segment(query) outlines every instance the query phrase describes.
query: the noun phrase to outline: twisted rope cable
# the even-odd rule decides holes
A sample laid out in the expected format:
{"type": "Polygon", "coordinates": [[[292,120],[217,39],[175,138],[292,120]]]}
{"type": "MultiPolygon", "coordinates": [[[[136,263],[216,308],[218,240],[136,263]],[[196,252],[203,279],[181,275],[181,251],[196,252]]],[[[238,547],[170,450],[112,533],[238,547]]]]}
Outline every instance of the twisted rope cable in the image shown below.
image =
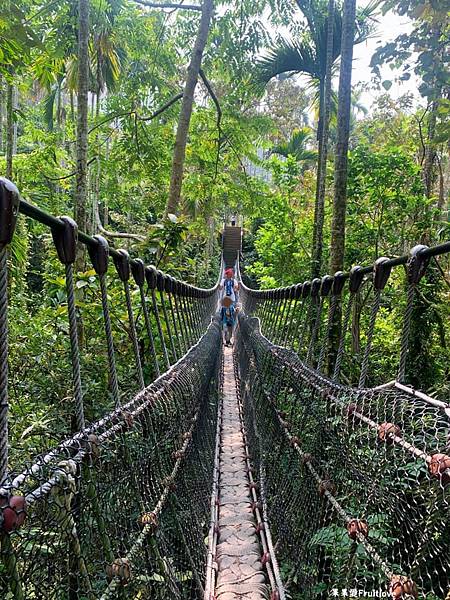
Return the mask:
{"type": "Polygon", "coordinates": [[[339,344],[332,378],[335,382],[339,382],[342,363],[344,354],[345,346],[345,340],[346,336],[351,315],[351,312],[355,296],[352,292],[349,297],[345,312],[339,340],[339,344]]]}
{"type": "Polygon", "coordinates": [[[312,317],[313,309],[313,305],[312,298],[309,298],[309,302],[307,310],[304,321],[303,320],[302,328],[298,342],[298,347],[297,351],[299,355],[303,352],[302,351],[303,342],[308,325],[310,322],[312,317]]]}
{"type": "Polygon", "coordinates": [[[358,388],[363,388],[365,385],[368,371],[369,361],[372,344],[375,325],[378,312],[380,305],[381,294],[381,290],[375,288],[374,296],[368,330],[367,335],[367,341],[361,368],[359,381],[358,388]]]}
{"type": "Polygon", "coordinates": [[[164,359],[165,361],[166,369],[170,369],[170,362],[164,337],[162,330],[160,318],[157,303],[155,291],[154,289],[151,289],[152,303],[153,310],[156,320],[158,332],[163,352],[164,359]]]}
{"type": "Polygon", "coordinates": [[[106,275],[102,273],[99,278],[101,294],[102,308],[107,346],[109,370],[111,389],[111,393],[116,407],[120,406],[120,398],[116,366],[115,357],[115,352],[111,326],[111,322],[107,296],[106,275]]]}
{"type": "Polygon", "coordinates": [[[408,286],[407,295],[406,311],[405,312],[402,332],[399,365],[397,379],[399,382],[404,383],[405,379],[407,359],[409,348],[409,343],[411,320],[414,305],[415,289],[415,284],[411,282],[408,286]]]}
{"type": "Polygon", "coordinates": [[[180,303],[182,307],[182,313],[185,317],[186,328],[187,334],[187,344],[188,346],[192,345],[193,341],[193,330],[191,316],[187,305],[187,301],[185,297],[181,295],[180,299],[180,303]]]}
{"type": "Polygon", "coordinates": [[[174,361],[175,363],[178,359],[171,331],[170,324],[166,307],[164,292],[160,290],[160,297],[163,310],[163,313],[166,325],[171,351],[173,356],[174,361]]]}
{"type": "Polygon", "coordinates": [[[289,313],[290,319],[287,327],[286,328],[285,334],[281,342],[282,345],[285,346],[287,345],[293,325],[294,321],[294,317],[296,310],[298,302],[298,298],[296,296],[293,303],[291,301],[291,309],[289,313]],[[292,312],[292,317],[291,315],[292,312]]]}
{"type": "Polygon", "coordinates": [[[169,300],[170,313],[171,313],[174,330],[175,337],[177,341],[177,345],[181,356],[183,355],[183,349],[181,343],[175,316],[174,307],[171,293],[168,292],[167,296],[169,300]]]}
{"type": "Polygon", "coordinates": [[[78,430],[84,429],[85,423],[83,401],[81,382],[80,365],[80,359],[78,339],[74,289],[73,274],[73,264],[65,264],[65,270],[66,284],[70,341],[74,396],[76,416],[76,425],[78,430]]]}
{"type": "Polygon", "coordinates": [[[153,360],[154,370],[155,368],[156,377],[160,377],[160,371],[158,359],[155,347],[154,339],[150,321],[150,319],[146,299],[144,290],[144,286],[139,286],[140,296],[142,308],[144,316],[145,325],[150,343],[150,349],[153,360]]]}
{"type": "Polygon", "coordinates": [[[7,250],[5,246],[0,252],[0,483],[4,483],[8,473],[8,328],[7,313],[8,309],[7,270],[7,250]]]}
{"type": "Polygon", "coordinates": [[[330,338],[331,330],[337,305],[337,296],[333,295],[330,303],[328,315],[328,319],[326,332],[324,340],[322,344],[316,369],[321,372],[323,363],[325,357],[328,353],[328,347],[330,338]]]}
{"type": "Polygon", "coordinates": [[[290,326],[289,316],[290,318],[291,311],[294,303],[290,298],[286,301],[288,302],[286,314],[284,320],[280,334],[278,338],[278,343],[284,345],[284,340],[287,332],[288,326],[288,320],[290,326]]]}
{"type": "Polygon", "coordinates": [[[131,300],[130,289],[128,281],[124,281],[124,287],[129,324],[130,324],[130,336],[132,341],[137,371],[138,378],[140,389],[143,389],[145,386],[139,349],[137,335],[131,300]]]}
{"type": "Polygon", "coordinates": [[[296,317],[295,322],[292,326],[288,332],[286,339],[291,338],[290,347],[292,350],[294,347],[294,343],[297,338],[302,320],[305,304],[305,300],[303,297],[300,302],[300,307],[299,305],[298,313],[296,317]]]}
{"type": "Polygon", "coordinates": [[[275,314],[275,318],[272,331],[271,339],[276,343],[280,327],[279,326],[282,322],[284,311],[287,299],[280,298],[278,302],[275,314]]]}
{"type": "Polygon", "coordinates": [[[186,324],[184,310],[180,308],[181,298],[179,304],[179,298],[175,293],[174,297],[175,305],[175,309],[178,316],[180,327],[182,341],[183,349],[183,354],[187,351],[189,347],[188,342],[188,333],[186,324]]]}
{"type": "Polygon", "coordinates": [[[195,316],[194,323],[195,321],[196,330],[196,334],[197,338],[200,337],[202,328],[202,317],[200,309],[200,305],[199,302],[194,301],[193,304],[193,311],[195,316]]]}
{"type": "Polygon", "coordinates": [[[317,305],[316,314],[310,341],[307,354],[306,362],[310,364],[313,359],[314,352],[315,348],[316,340],[319,331],[321,320],[321,316],[323,304],[323,299],[324,298],[320,297],[317,305]]]}

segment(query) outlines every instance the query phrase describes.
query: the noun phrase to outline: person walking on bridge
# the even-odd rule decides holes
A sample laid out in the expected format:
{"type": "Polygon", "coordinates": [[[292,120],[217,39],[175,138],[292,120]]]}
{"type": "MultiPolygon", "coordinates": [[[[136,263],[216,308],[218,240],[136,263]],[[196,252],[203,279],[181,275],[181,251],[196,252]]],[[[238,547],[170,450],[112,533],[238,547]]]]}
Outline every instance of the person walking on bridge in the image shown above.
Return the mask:
{"type": "Polygon", "coordinates": [[[224,336],[224,342],[228,347],[231,343],[231,340],[235,323],[235,315],[237,296],[238,284],[235,282],[233,269],[229,268],[225,270],[225,276],[222,280],[220,287],[223,292],[221,304],[221,320],[224,336]]]}
{"type": "Polygon", "coordinates": [[[238,290],[238,285],[234,278],[234,272],[232,268],[227,268],[224,273],[225,277],[221,280],[220,288],[223,292],[222,298],[227,297],[231,298],[232,302],[236,303],[237,299],[236,297],[236,293],[238,290]]]}

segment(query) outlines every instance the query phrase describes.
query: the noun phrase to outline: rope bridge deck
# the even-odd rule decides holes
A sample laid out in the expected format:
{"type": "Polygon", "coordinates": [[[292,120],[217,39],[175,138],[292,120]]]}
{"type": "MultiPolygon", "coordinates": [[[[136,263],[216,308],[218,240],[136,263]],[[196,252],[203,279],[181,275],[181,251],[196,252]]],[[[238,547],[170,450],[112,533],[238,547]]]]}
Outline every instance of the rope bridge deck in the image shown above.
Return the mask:
{"type": "MultiPolygon", "coordinates": [[[[450,406],[447,399],[421,392],[408,385],[415,348],[410,345],[423,281],[434,271],[430,262],[450,257],[450,242],[434,248],[415,247],[409,257],[378,259],[374,265],[276,290],[252,290],[240,283],[240,311],[233,350],[223,347],[217,312],[219,285],[204,290],[177,280],[123,251],[110,248],[104,237],[83,235],[69,217],[55,218],[21,200],[12,183],[0,179],[0,575],[0,597],[7,599],[83,600],[132,599],[226,600],[252,598],[307,600],[358,596],[450,600],[450,406]],[[57,432],[65,439],[56,445],[50,436],[37,436],[31,450],[15,422],[15,387],[8,393],[8,360],[17,360],[8,350],[8,295],[13,315],[18,315],[6,257],[19,212],[49,228],[64,275],[64,293],[48,313],[50,318],[67,319],[67,326],[57,329],[69,361],[71,395],[64,400],[64,421],[57,432]],[[107,370],[107,388],[98,408],[88,401],[85,357],[89,354],[89,337],[80,343],[76,293],[80,275],[74,272],[77,240],[86,246],[92,268],[93,295],[100,306],[104,353],[96,358],[107,370]],[[388,283],[395,268],[395,305],[402,318],[398,332],[398,362],[382,371],[395,370],[393,381],[377,383],[372,377],[379,343],[377,324],[394,292],[388,283]],[[360,315],[362,291],[369,305],[361,319],[364,345],[355,358],[348,335],[355,309],[360,315]],[[113,286],[122,290],[120,318],[109,296],[113,286]],[[404,266],[406,294],[397,290],[404,266]],[[122,368],[127,351],[132,359],[122,368]],[[111,255],[116,270],[108,268],[111,255]],[[127,340],[117,338],[124,329],[127,340]]],[[[240,231],[230,238],[235,259],[240,249],[240,231]]],[[[44,410],[55,410],[49,400],[44,410]]]]}
{"type": "MultiPolygon", "coordinates": [[[[211,533],[209,544],[210,561],[205,598],[209,600],[232,600],[236,599],[261,600],[268,597],[268,589],[264,564],[275,557],[272,546],[269,553],[267,533],[258,503],[257,488],[252,471],[251,460],[242,419],[242,405],[239,398],[231,348],[225,347],[223,352],[224,357],[217,437],[217,449],[215,459],[215,485],[213,489],[211,533]]],[[[273,565],[267,565],[267,572],[271,579],[272,589],[277,589],[274,573],[273,565]]]]}

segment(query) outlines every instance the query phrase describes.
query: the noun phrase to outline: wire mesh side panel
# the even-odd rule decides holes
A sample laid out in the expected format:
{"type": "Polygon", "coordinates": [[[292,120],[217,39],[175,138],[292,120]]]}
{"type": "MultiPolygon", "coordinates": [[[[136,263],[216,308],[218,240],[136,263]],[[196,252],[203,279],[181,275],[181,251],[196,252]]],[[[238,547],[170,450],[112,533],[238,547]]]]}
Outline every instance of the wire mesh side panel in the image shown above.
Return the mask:
{"type": "Polygon", "coordinates": [[[248,423],[253,424],[253,452],[257,451],[259,468],[264,477],[264,487],[269,519],[287,591],[293,599],[327,598],[331,596],[361,596],[407,598],[446,599],[450,590],[449,574],[450,570],[450,465],[447,461],[449,433],[449,410],[395,388],[357,390],[337,384],[306,365],[291,351],[275,346],[259,333],[258,320],[240,316],[238,345],[241,391],[248,423]]]}
{"type": "Polygon", "coordinates": [[[1,536],[0,598],[39,599],[174,598],[187,599],[201,597],[206,561],[205,539],[207,534],[217,407],[217,374],[221,332],[217,323],[212,323],[201,340],[171,369],[127,404],[61,444],[48,454],[40,456],[21,473],[11,473],[11,486],[1,500],[9,505],[3,508],[3,517],[17,520],[1,536]],[[23,498],[26,504],[26,518],[22,524],[21,511],[13,506],[23,498]]]}

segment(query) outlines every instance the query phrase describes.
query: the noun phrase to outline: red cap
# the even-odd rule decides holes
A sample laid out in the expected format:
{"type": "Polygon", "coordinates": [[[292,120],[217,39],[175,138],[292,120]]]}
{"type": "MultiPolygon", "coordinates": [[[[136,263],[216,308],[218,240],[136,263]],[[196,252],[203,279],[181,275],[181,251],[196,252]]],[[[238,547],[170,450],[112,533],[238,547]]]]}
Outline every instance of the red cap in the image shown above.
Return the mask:
{"type": "Polygon", "coordinates": [[[233,275],[233,273],[234,273],[232,268],[227,268],[225,271],[225,275],[233,275]]]}

